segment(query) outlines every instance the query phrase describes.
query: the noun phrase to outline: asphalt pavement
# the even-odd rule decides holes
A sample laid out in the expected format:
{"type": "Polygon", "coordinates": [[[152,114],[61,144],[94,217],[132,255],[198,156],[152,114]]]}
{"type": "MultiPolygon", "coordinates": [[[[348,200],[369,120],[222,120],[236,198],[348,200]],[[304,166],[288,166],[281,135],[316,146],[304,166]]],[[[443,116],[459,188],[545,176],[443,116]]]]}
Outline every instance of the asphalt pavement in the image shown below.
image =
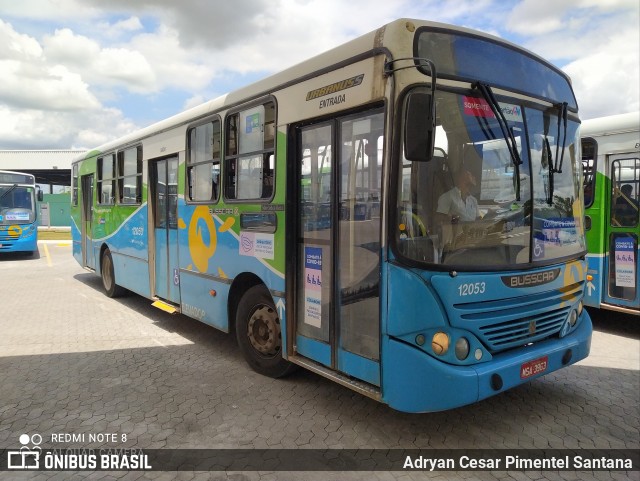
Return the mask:
{"type": "MultiPolygon", "coordinates": [[[[0,255],[0,449],[15,449],[22,434],[42,436],[41,448],[144,449],[294,449],[304,455],[303,449],[575,449],[640,449],[640,318],[614,313],[592,311],[595,329],[589,359],[481,402],[451,411],[428,414],[407,414],[396,411],[303,369],[279,381],[255,374],[244,361],[233,337],[185,316],[168,314],[151,307],[149,300],[133,295],[111,300],[104,295],[99,277],[81,268],[72,257],[69,241],[41,241],[37,256],[0,255]],[[95,440],[95,433],[116,435],[95,440]]],[[[423,471],[314,471],[292,472],[265,469],[261,471],[215,472],[143,472],[111,471],[79,472],[0,472],[0,479],[106,479],[342,480],[492,479],[507,480],[613,480],[640,479],[639,471],[423,471]]]]}

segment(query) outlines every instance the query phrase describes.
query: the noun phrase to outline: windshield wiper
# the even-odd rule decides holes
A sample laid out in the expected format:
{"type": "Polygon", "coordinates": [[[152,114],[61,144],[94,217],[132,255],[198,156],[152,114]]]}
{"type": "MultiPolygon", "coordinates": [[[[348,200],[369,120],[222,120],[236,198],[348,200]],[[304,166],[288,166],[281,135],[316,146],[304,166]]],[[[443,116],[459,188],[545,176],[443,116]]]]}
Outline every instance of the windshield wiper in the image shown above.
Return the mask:
{"type": "Polygon", "coordinates": [[[553,186],[554,181],[553,172],[554,172],[553,157],[551,150],[550,144],[547,136],[545,131],[543,143],[543,147],[542,158],[541,162],[543,166],[546,165],[548,172],[547,176],[548,186],[546,194],[547,196],[547,203],[552,206],[552,201],[554,185],[553,186]]]}
{"type": "Polygon", "coordinates": [[[568,104],[564,102],[559,104],[560,112],[558,119],[557,126],[556,149],[555,162],[549,162],[549,196],[547,200],[548,205],[553,205],[554,185],[554,173],[562,173],[562,169],[564,156],[566,145],[568,114],[568,104]],[[560,138],[561,124],[563,125],[562,149],[559,153],[560,144],[559,140],[560,138]]]}
{"type": "Polygon", "coordinates": [[[0,196],[0,200],[1,200],[18,187],[18,184],[14,184],[1,194],[0,196]]]}
{"type": "Polygon", "coordinates": [[[521,191],[520,180],[520,166],[523,163],[518,152],[517,143],[509,126],[505,116],[489,85],[477,81],[471,88],[478,89],[491,108],[497,120],[508,148],[514,167],[516,198],[517,202],[521,200],[520,191],[521,191]]]}

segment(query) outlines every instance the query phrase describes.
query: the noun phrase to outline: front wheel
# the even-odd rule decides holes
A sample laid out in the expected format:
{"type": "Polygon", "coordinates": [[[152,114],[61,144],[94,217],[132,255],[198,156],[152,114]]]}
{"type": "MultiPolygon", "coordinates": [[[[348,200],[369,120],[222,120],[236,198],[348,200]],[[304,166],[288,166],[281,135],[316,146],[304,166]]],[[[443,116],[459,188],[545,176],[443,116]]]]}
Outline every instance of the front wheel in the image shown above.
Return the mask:
{"type": "Polygon", "coordinates": [[[122,296],[125,292],[125,289],[116,284],[113,263],[112,257],[109,250],[107,248],[103,254],[101,264],[101,274],[103,286],[105,290],[106,295],[111,298],[122,296]]]}
{"type": "Polygon", "coordinates": [[[276,378],[285,376],[295,369],[294,365],[282,358],[282,342],[280,320],[269,292],[265,286],[260,284],[252,287],[241,297],[236,316],[236,334],[239,346],[246,360],[253,370],[267,376],[276,378]]]}

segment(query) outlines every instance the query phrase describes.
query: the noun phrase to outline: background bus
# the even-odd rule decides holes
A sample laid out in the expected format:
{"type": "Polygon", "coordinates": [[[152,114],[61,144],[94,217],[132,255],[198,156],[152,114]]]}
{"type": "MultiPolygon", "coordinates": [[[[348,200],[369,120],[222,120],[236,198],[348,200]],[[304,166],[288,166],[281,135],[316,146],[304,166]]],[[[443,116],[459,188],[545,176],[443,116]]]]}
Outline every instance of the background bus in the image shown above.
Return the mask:
{"type": "Polygon", "coordinates": [[[591,321],[582,304],[586,263],[576,101],[568,77],[548,62],[501,39],[448,25],[402,19],[261,81],[99,147],[74,161],[72,168],[73,254],[81,265],[101,275],[106,293],[112,297],[127,289],[154,300],[157,307],[180,312],[235,335],[247,362],[255,371],[278,378],[299,365],[394,408],[411,412],[436,411],[472,403],[583,359],[589,352],[591,321]],[[439,212],[439,196],[451,190],[457,173],[467,170],[476,176],[471,195],[478,200],[480,217],[460,220],[439,212]],[[540,138],[554,149],[542,159],[533,141],[540,138]],[[549,157],[558,170],[542,177],[549,157]],[[562,124],[561,135],[549,129],[562,124]]]}
{"type": "Polygon", "coordinates": [[[36,194],[35,177],[30,174],[0,170],[0,252],[23,252],[32,253],[37,251],[37,213],[36,198],[41,201],[42,193],[39,189],[36,194]]]}
{"type": "Polygon", "coordinates": [[[585,303],[589,306],[620,311],[640,316],[640,296],[639,285],[640,271],[638,267],[640,230],[638,208],[640,204],[640,112],[623,114],[583,121],[581,130],[588,253],[588,279],[585,303]]]}

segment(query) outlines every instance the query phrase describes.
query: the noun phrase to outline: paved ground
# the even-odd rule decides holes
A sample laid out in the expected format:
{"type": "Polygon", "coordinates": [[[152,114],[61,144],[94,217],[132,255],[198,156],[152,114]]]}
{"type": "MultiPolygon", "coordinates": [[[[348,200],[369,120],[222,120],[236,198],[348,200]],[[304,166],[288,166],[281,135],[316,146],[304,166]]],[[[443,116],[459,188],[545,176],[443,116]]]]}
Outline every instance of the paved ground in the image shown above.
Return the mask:
{"type": "MultiPolygon", "coordinates": [[[[38,433],[43,436],[43,447],[56,447],[50,437],[56,433],[116,433],[127,438],[116,443],[65,443],[63,447],[172,448],[535,448],[640,448],[640,319],[612,313],[596,318],[591,357],[579,364],[474,405],[442,413],[418,415],[402,414],[304,370],[280,381],[258,376],[246,366],[232,337],[181,315],[172,316],[152,308],[147,300],[135,295],[113,300],[103,295],[99,277],[82,270],[71,256],[69,243],[40,243],[40,254],[34,257],[0,256],[0,448],[16,448],[19,435],[38,433]]],[[[431,473],[409,472],[302,472],[292,473],[270,471],[237,473],[127,473],[123,472],[69,473],[0,473],[0,479],[149,479],[313,480],[516,479],[640,479],[639,472],[449,472],[431,473]]]]}

